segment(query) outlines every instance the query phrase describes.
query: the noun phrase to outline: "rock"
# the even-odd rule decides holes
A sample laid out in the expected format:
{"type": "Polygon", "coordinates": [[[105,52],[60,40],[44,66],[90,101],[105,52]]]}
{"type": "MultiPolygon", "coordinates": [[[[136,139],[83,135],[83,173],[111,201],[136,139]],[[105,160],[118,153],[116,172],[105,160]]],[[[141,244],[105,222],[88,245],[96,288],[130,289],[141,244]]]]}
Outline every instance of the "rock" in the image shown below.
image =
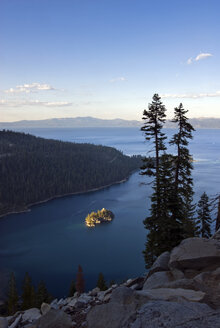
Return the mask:
{"type": "Polygon", "coordinates": [[[119,286],[116,284],[114,284],[110,287],[113,289],[117,288],[119,286]]]}
{"type": "Polygon", "coordinates": [[[125,305],[132,303],[134,299],[134,291],[127,287],[123,286],[114,289],[111,295],[111,302],[123,304],[127,304],[125,305]]]}
{"type": "Polygon", "coordinates": [[[171,282],[163,284],[163,285],[156,287],[159,288],[176,288],[189,289],[197,291],[202,290],[200,291],[204,291],[201,284],[200,284],[192,279],[188,279],[184,278],[184,279],[175,280],[171,282]]]}
{"type": "Polygon", "coordinates": [[[51,307],[52,306],[47,303],[42,303],[41,307],[41,311],[42,315],[44,315],[48,312],[50,311],[51,307]]]}
{"type": "Polygon", "coordinates": [[[19,314],[14,321],[9,327],[10,328],[17,328],[22,318],[22,316],[23,315],[19,314]]]}
{"type": "Polygon", "coordinates": [[[60,308],[59,307],[58,304],[58,300],[56,299],[54,299],[50,304],[51,308],[56,309],[60,308]]]}
{"type": "Polygon", "coordinates": [[[220,227],[211,238],[211,239],[215,239],[220,241],[220,227]]]}
{"type": "Polygon", "coordinates": [[[97,296],[97,293],[100,292],[100,288],[98,287],[95,288],[87,294],[90,296],[95,296],[93,297],[97,296]]]}
{"type": "Polygon", "coordinates": [[[58,310],[52,309],[44,315],[39,318],[34,324],[35,324],[37,328],[71,328],[72,326],[72,321],[70,316],[65,313],[61,310],[58,310]]]}
{"type": "Polygon", "coordinates": [[[215,239],[211,239],[201,238],[193,237],[195,238],[189,238],[182,241],[179,246],[175,247],[172,251],[170,257],[169,266],[171,269],[175,268],[184,270],[185,269],[201,270],[208,267],[214,269],[220,266],[220,245],[219,241],[215,239]]]}
{"type": "Polygon", "coordinates": [[[145,283],[144,282],[143,290],[157,288],[164,285],[165,284],[170,282],[174,280],[174,278],[171,272],[169,271],[162,271],[160,272],[155,272],[148,278],[147,279],[145,283]]]}
{"type": "Polygon", "coordinates": [[[188,289],[176,288],[159,288],[155,289],[151,289],[139,291],[135,291],[136,295],[142,303],[142,305],[145,299],[145,303],[149,300],[155,300],[172,301],[181,302],[185,301],[194,302],[201,302],[205,301],[206,297],[205,293],[201,291],[196,291],[188,289]]]}
{"type": "Polygon", "coordinates": [[[169,269],[168,265],[170,257],[170,253],[168,252],[164,252],[158,257],[150,269],[147,275],[147,277],[150,277],[153,273],[161,271],[168,271],[169,269]]]}
{"type": "Polygon", "coordinates": [[[30,308],[32,309],[25,310],[23,314],[22,315],[22,322],[29,321],[27,322],[31,322],[35,320],[36,320],[41,317],[41,314],[39,309],[37,308],[30,308]]]}
{"type": "MultiPolygon", "coordinates": [[[[158,328],[160,327],[169,328],[219,328],[220,317],[220,313],[213,310],[206,304],[187,302],[180,304],[175,302],[155,301],[143,305],[138,312],[136,320],[130,325],[130,328],[158,328]]],[[[122,326],[121,328],[126,328],[122,326]]]]}
{"type": "Polygon", "coordinates": [[[142,289],[144,284],[145,278],[143,277],[137,277],[139,278],[131,279],[130,280],[129,284],[127,280],[127,283],[125,285],[128,287],[132,288],[132,289],[142,289]],[[132,287],[134,286],[134,285],[137,287],[133,288],[132,287]]]}
{"type": "Polygon", "coordinates": [[[78,300],[79,299],[75,298],[73,299],[68,303],[68,307],[75,307],[76,304],[78,300]]]}
{"type": "Polygon", "coordinates": [[[129,323],[133,321],[134,319],[134,314],[136,310],[136,304],[132,303],[125,305],[115,302],[109,302],[109,303],[98,305],[92,308],[91,309],[87,315],[86,319],[87,321],[87,327],[90,328],[116,328],[129,327],[129,323]]]}
{"type": "Polygon", "coordinates": [[[8,328],[8,322],[6,318],[2,317],[0,317],[0,328],[8,328]]]}
{"type": "Polygon", "coordinates": [[[92,296],[90,296],[86,294],[81,294],[78,299],[78,301],[82,302],[83,303],[88,303],[92,300],[92,296]]]}

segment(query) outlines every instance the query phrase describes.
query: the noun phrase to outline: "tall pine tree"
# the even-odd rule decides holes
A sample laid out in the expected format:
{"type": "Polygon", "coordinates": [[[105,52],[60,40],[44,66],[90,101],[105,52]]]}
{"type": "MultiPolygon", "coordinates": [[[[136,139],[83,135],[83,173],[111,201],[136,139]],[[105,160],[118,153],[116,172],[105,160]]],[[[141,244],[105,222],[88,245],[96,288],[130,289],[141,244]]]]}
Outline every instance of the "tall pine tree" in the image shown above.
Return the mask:
{"type": "Polygon", "coordinates": [[[83,293],[85,288],[85,284],[83,276],[83,271],[81,266],[79,264],[78,269],[78,270],[76,278],[76,291],[81,294],[82,293],[83,293]]]}
{"type": "Polygon", "coordinates": [[[177,134],[176,132],[170,142],[170,144],[175,146],[177,150],[177,154],[174,158],[174,165],[175,175],[174,186],[172,214],[173,220],[179,224],[178,234],[175,238],[180,241],[185,238],[194,236],[195,232],[194,212],[195,208],[193,204],[193,180],[191,174],[193,168],[192,161],[192,157],[189,152],[188,146],[189,142],[188,140],[192,138],[192,133],[194,130],[193,126],[189,123],[186,115],[188,111],[184,109],[182,103],[174,109],[174,118],[171,122],[177,123],[178,127],[177,134]]]}
{"type": "Polygon", "coordinates": [[[209,199],[206,193],[204,192],[201,196],[201,197],[198,203],[198,207],[197,212],[198,216],[197,219],[197,223],[199,226],[199,230],[198,232],[200,236],[204,238],[208,238],[211,237],[211,226],[212,220],[210,214],[210,204],[209,199]]]}
{"type": "Polygon", "coordinates": [[[166,138],[162,130],[166,115],[165,112],[166,110],[164,105],[162,104],[161,99],[158,94],[154,94],[152,102],[148,107],[148,110],[144,110],[143,115],[144,124],[141,130],[145,135],[145,139],[152,142],[154,151],[154,157],[145,157],[141,169],[141,175],[154,176],[153,185],[153,193],[151,199],[151,205],[150,216],[145,219],[144,222],[145,228],[149,231],[147,237],[146,248],[144,252],[145,259],[147,267],[151,265],[157,256],[160,251],[160,234],[159,230],[163,224],[162,221],[163,220],[162,213],[164,211],[162,203],[163,199],[162,195],[163,191],[161,185],[164,173],[162,173],[160,163],[161,154],[163,154],[166,149],[164,142],[166,138]]]}

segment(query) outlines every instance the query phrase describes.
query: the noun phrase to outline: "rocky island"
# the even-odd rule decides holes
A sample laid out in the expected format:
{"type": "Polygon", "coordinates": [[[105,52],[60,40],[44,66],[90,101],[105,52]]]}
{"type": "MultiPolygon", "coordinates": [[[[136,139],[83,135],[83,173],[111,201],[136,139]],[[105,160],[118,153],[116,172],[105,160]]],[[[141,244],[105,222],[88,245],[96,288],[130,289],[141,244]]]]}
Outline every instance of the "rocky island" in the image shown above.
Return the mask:
{"type": "Polygon", "coordinates": [[[89,214],[87,216],[85,220],[86,226],[91,227],[95,227],[96,224],[99,224],[105,222],[111,222],[114,217],[114,215],[111,211],[104,208],[101,210],[96,211],[98,212],[92,212],[89,214]]]}

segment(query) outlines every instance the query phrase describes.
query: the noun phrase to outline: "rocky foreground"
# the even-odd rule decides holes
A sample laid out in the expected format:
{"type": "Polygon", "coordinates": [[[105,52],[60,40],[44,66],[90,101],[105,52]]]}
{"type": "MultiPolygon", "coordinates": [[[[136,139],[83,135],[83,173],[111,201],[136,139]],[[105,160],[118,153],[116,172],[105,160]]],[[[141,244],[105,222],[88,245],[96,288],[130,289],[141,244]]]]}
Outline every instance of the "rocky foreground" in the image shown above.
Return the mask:
{"type": "Polygon", "coordinates": [[[80,327],[91,328],[188,328],[220,328],[220,323],[220,229],[211,239],[191,238],[186,239],[170,252],[165,252],[157,259],[149,271],[146,277],[139,277],[135,279],[130,279],[120,286],[114,285],[106,291],[101,291],[97,288],[87,293],[64,299],[54,301],[50,304],[43,303],[40,310],[35,308],[21,312],[17,312],[14,316],[0,319],[0,328],[18,328],[22,327],[31,328],[76,328],[80,327]]]}

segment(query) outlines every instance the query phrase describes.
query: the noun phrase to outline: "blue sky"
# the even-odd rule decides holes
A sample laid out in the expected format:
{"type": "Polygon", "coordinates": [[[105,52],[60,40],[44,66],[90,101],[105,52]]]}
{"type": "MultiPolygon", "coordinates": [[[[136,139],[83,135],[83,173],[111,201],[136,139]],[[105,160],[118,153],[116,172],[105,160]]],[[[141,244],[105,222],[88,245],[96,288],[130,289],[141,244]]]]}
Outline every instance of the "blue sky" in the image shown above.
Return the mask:
{"type": "Polygon", "coordinates": [[[25,119],[42,119],[56,117],[92,116],[103,118],[141,119],[143,110],[151,100],[154,93],[160,93],[167,108],[167,117],[172,118],[173,108],[183,102],[184,107],[189,109],[189,117],[220,117],[220,22],[219,18],[220,1],[216,0],[116,0],[0,0],[0,121],[13,121],[25,119]]]}

